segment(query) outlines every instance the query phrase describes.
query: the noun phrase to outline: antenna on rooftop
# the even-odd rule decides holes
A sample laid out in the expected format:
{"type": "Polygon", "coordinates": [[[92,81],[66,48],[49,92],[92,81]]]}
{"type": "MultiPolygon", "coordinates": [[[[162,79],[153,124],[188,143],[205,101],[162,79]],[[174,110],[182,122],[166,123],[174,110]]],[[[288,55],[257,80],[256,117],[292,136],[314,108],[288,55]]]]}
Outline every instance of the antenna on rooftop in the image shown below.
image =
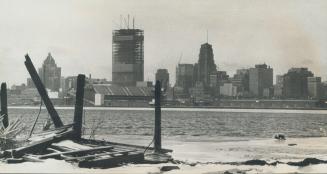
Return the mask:
{"type": "Polygon", "coordinates": [[[130,19],[130,15],[128,13],[128,22],[127,29],[129,29],[129,25],[130,21],[129,23],[130,19]]]}
{"type": "Polygon", "coordinates": [[[133,29],[134,29],[135,17],[133,15],[133,29]]]}
{"type": "Polygon", "coordinates": [[[207,28],[206,32],[207,44],[208,42],[208,30],[207,28]]]}

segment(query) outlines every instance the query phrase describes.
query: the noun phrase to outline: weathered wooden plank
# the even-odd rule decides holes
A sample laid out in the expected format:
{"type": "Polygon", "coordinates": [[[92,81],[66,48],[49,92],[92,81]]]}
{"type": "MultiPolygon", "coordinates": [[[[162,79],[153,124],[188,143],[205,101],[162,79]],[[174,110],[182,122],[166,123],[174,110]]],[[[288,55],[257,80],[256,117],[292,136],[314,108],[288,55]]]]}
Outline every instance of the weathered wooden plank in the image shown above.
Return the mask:
{"type": "MultiPolygon", "coordinates": [[[[80,142],[84,144],[102,145],[116,145],[124,147],[130,147],[134,148],[141,149],[145,150],[147,147],[145,146],[129,144],[122,143],[109,141],[99,140],[93,140],[81,139],[80,142]]],[[[173,152],[173,150],[169,149],[163,149],[162,147],[161,152],[164,153],[173,152]]],[[[154,148],[152,147],[148,147],[149,150],[154,150],[154,148]]]]}
{"type": "Polygon", "coordinates": [[[16,158],[21,157],[25,154],[30,153],[34,153],[39,152],[44,150],[50,145],[53,143],[58,142],[60,141],[68,138],[72,136],[73,131],[71,130],[58,134],[56,134],[53,136],[36,141],[33,142],[25,146],[19,148],[13,149],[10,153],[8,150],[7,154],[12,154],[12,156],[16,158]]]}
{"type": "Polygon", "coordinates": [[[79,157],[68,157],[64,159],[70,161],[77,160],[87,160],[92,159],[98,157],[109,155],[111,156],[114,155],[119,154],[126,155],[131,152],[135,152],[135,150],[131,150],[127,151],[117,151],[109,152],[101,153],[90,155],[83,156],[79,157]]]}
{"type": "Polygon", "coordinates": [[[55,110],[53,105],[42,82],[28,54],[25,55],[26,62],[25,60],[25,65],[38,91],[42,99],[53,122],[55,127],[59,127],[63,126],[63,124],[56,110],[55,110]]]}
{"type": "Polygon", "coordinates": [[[79,74],[77,78],[77,83],[76,98],[74,114],[74,124],[73,129],[75,133],[74,139],[79,139],[81,138],[82,128],[83,109],[84,88],[85,82],[85,75],[79,74]]]}
{"type": "Polygon", "coordinates": [[[105,147],[100,147],[87,149],[75,150],[63,152],[53,153],[39,156],[39,159],[44,159],[53,157],[57,157],[63,155],[81,155],[86,154],[91,152],[95,153],[94,152],[104,151],[113,149],[113,147],[111,146],[103,146],[105,147]]]}
{"type": "Polygon", "coordinates": [[[130,153],[132,154],[118,156],[112,157],[103,158],[91,160],[88,160],[80,161],[78,164],[79,167],[88,168],[96,168],[94,167],[101,168],[106,168],[115,167],[120,165],[124,163],[142,163],[144,160],[144,154],[142,153],[130,153]]]}

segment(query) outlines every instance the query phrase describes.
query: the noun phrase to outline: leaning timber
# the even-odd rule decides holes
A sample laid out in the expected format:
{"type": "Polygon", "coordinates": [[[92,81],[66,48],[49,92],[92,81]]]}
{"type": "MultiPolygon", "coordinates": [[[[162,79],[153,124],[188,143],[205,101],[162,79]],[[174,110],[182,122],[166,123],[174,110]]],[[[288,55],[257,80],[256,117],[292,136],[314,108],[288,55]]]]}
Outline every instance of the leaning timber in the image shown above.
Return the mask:
{"type": "Polygon", "coordinates": [[[55,127],[59,127],[63,126],[63,124],[61,120],[50,99],[42,82],[28,54],[25,55],[26,62],[25,60],[25,65],[38,91],[42,99],[53,122],[55,126],[55,127]]]}
{"type": "Polygon", "coordinates": [[[27,54],[25,64],[38,91],[55,126],[54,129],[45,131],[32,135],[23,146],[14,149],[4,150],[2,157],[6,159],[8,163],[14,163],[27,161],[38,162],[49,158],[53,158],[67,161],[77,163],[79,167],[83,167],[92,168],[96,167],[105,168],[113,167],[128,163],[167,162],[160,160],[155,161],[154,158],[147,160],[145,154],[147,150],[155,152],[155,154],[164,154],[173,151],[161,148],[161,108],[160,104],[161,88],[160,82],[156,82],[155,93],[155,99],[156,103],[155,108],[155,126],[154,147],[148,147],[101,140],[91,140],[82,138],[83,106],[85,79],[85,75],[79,74],[77,80],[76,101],[72,124],[64,125],[47,94],[46,90],[40,79],[30,58],[27,54]]]}

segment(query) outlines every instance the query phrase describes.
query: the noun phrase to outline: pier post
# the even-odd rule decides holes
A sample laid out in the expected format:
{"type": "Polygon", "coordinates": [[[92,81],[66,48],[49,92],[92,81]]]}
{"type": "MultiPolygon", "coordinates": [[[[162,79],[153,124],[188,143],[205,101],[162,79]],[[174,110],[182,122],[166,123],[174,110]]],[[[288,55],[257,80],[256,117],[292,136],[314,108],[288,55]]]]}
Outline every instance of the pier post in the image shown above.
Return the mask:
{"type": "Polygon", "coordinates": [[[64,126],[63,125],[63,124],[56,110],[55,110],[53,105],[46,91],[45,87],[42,82],[28,54],[25,55],[26,62],[25,60],[25,65],[41,97],[43,101],[52,120],[56,128],[64,126]]]}
{"type": "Polygon", "coordinates": [[[81,138],[82,130],[81,131],[82,127],[83,111],[84,87],[85,85],[85,75],[79,74],[77,78],[77,82],[76,97],[75,105],[74,118],[74,123],[73,127],[74,133],[74,138],[79,139],[81,138]]]}
{"type": "Polygon", "coordinates": [[[156,81],[155,88],[155,124],[154,141],[154,148],[155,152],[160,152],[162,147],[161,144],[161,85],[160,81],[156,81]]]}
{"type": "Polygon", "coordinates": [[[7,101],[7,87],[6,83],[2,83],[1,86],[1,116],[3,116],[3,121],[2,121],[5,128],[7,128],[9,124],[8,114],[7,101]]]}

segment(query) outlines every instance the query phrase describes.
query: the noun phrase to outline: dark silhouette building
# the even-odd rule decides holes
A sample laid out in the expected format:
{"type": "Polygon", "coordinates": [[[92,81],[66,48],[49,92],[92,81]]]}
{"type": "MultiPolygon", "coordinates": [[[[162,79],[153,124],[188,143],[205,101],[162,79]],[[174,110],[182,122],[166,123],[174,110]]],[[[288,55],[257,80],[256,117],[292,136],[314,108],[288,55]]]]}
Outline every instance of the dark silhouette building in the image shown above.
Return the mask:
{"type": "Polygon", "coordinates": [[[161,85],[165,92],[168,89],[169,85],[169,74],[167,69],[158,69],[155,76],[157,77],[155,77],[157,82],[158,79],[161,83],[161,85]]]}
{"type": "Polygon", "coordinates": [[[48,55],[43,64],[41,68],[39,68],[39,75],[45,87],[53,91],[59,91],[60,87],[61,75],[61,68],[57,66],[54,59],[51,54],[52,53],[48,53],[48,55]]]}
{"type": "Polygon", "coordinates": [[[136,81],[144,81],[144,34],[143,30],[137,29],[121,29],[113,31],[112,42],[112,83],[123,86],[136,86],[136,81]]]}
{"type": "Polygon", "coordinates": [[[182,89],[185,94],[189,94],[189,90],[194,84],[194,80],[193,76],[194,68],[193,64],[178,64],[178,65],[176,68],[176,82],[175,86],[178,87],[182,88],[182,89]]]}
{"type": "Polygon", "coordinates": [[[307,98],[308,96],[308,77],[313,77],[313,73],[306,68],[291,68],[283,77],[283,93],[286,98],[295,98],[293,99],[302,98],[307,98]]]}
{"type": "Polygon", "coordinates": [[[206,44],[202,44],[200,49],[199,58],[196,69],[197,69],[197,78],[196,76],[197,81],[201,81],[203,84],[205,88],[211,87],[210,86],[210,76],[211,74],[215,74],[217,73],[217,69],[216,65],[214,61],[214,57],[213,52],[212,45],[205,43],[206,44]]]}

